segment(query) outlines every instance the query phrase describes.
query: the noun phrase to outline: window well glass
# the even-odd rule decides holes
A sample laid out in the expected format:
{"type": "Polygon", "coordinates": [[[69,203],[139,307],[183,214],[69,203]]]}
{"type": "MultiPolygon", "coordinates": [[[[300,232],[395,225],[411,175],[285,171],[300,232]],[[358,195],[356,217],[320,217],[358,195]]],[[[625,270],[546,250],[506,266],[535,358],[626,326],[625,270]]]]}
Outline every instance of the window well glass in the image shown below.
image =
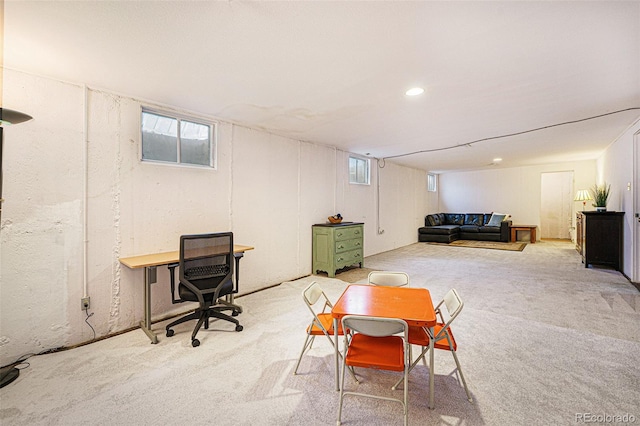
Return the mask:
{"type": "Polygon", "coordinates": [[[143,112],[142,115],[142,158],[148,160],[177,162],[177,145],[178,141],[177,136],[177,119],[167,117],[159,115],[143,112]]]}
{"type": "Polygon", "coordinates": [[[190,119],[146,110],[142,110],[141,122],[142,160],[175,163],[211,167],[215,167],[215,124],[195,121],[190,119]]]}
{"type": "Polygon", "coordinates": [[[357,157],[353,157],[349,156],[349,182],[359,184],[369,184],[369,169],[370,165],[369,160],[357,157]]]}

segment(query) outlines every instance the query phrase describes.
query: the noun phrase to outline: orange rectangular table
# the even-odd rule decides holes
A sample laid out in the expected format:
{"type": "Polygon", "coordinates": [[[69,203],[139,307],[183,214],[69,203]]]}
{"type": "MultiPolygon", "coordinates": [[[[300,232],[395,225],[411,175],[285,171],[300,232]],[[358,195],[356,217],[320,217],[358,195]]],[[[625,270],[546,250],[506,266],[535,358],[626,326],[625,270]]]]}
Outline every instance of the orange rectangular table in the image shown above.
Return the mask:
{"type": "MultiPolygon", "coordinates": [[[[423,288],[391,287],[353,284],[348,286],[332,309],[332,315],[334,320],[335,340],[336,389],[339,390],[339,366],[338,343],[338,323],[345,315],[359,315],[403,319],[410,326],[418,326],[427,328],[431,336],[433,336],[433,329],[436,323],[436,316],[429,291],[423,288]]],[[[433,349],[434,341],[430,338],[429,389],[429,407],[433,408],[434,383],[433,364],[434,366],[433,349]]]]}

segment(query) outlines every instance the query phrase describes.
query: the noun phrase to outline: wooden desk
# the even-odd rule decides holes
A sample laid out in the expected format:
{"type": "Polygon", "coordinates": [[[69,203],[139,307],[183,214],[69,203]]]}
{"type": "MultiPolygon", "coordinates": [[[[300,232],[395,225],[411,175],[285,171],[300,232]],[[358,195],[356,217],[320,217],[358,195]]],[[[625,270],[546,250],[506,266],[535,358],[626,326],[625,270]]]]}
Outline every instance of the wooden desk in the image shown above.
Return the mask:
{"type": "MultiPolygon", "coordinates": [[[[338,323],[345,315],[361,315],[403,319],[410,326],[418,326],[427,328],[429,335],[433,337],[433,330],[436,323],[436,316],[429,291],[423,288],[393,287],[354,284],[347,287],[332,309],[332,315],[334,320],[335,340],[336,389],[339,390],[338,378],[339,374],[338,335],[338,323]]],[[[433,409],[434,387],[434,374],[433,370],[434,362],[434,339],[430,339],[429,388],[429,407],[433,409]]]]}
{"type": "Polygon", "coordinates": [[[513,242],[517,241],[517,231],[530,231],[530,241],[532,244],[536,242],[536,233],[537,225],[510,225],[510,241],[513,242]]]}
{"type": "MultiPolygon", "coordinates": [[[[166,265],[179,262],[179,251],[173,251],[171,252],[157,253],[128,257],[119,259],[119,262],[131,269],[135,269],[144,268],[144,318],[140,325],[141,329],[147,334],[153,344],[158,342],[157,336],[151,329],[151,293],[150,289],[151,285],[157,281],[157,266],[166,265]]],[[[235,270],[236,288],[238,288],[239,276],[239,262],[246,251],[255,249],[252,246],[234,245],[235,270]]],[[[229,299],[229,303],[233,303],[233,294],[231,294],[229,299]]]]}

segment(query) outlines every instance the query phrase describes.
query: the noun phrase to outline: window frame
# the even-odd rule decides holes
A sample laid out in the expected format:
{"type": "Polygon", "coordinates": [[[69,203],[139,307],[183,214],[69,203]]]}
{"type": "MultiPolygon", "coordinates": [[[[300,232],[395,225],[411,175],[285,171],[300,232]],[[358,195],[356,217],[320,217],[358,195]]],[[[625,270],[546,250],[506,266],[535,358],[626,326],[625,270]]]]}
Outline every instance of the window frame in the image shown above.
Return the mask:
{"type": "Polygon", "coordinates": [[[140,146],[139,151],[139,161],[143,163],[166,165],[184,167],[192,167],[217,170],[217,136],[218,122],[167,110],[150,107],[141,106],[139,117],[140,146]],[[176,161],[144,158],[142,119],[145,113],[163,117],[177,121],[176,138],[176,161]],[[208,164],[201,164],[186,162],[182,161],[181,126],[181,122],[191,123],[208,127],[209,131],[209,159],[208,164]]]}
{"type": "Polygon", "coordinates": [[[437,192],[438,182],[438,175],[434,173],[427,173],[427,191],[430,192],[437,192]]]}
{"type": "Polygon", "coordinates": [[[367,158],[352,154],[349,154],[348,159],[348,165],[347,170],[349,178],[349,183],[357,185],[370,185],[371,175],[371,163],[369,158],[367,158]],[[359,162],[363,162],[366,166],[366,182],[362,182],[357,180],[357,171],[356,174],[356,181],[352,181],[351,166],[351,161],[352,159],[359,162]]]}

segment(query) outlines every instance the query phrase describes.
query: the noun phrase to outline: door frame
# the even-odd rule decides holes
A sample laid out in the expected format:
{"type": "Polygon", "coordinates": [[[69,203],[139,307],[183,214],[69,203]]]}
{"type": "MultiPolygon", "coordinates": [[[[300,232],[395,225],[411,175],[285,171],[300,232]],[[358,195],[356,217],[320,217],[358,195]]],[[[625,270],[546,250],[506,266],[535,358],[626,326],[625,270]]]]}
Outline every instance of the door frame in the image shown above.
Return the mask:
{"type": "Polygon", "coordinates": [[[640,226],[638,222],[640,218],[635,215],[640,215],[640,129],[633,136],[633,149],[634,153],[633,157],[634,169],[633,173],[635,182],[632,194],[633,200],[632,204],[634,209],[632,218],[631,218],[633,226],[632,232],[633,238],[633,243],[631,249],[631,272],[632,274],[631,281],[635,283],[640,283],[640,254],[640,226]]]}

